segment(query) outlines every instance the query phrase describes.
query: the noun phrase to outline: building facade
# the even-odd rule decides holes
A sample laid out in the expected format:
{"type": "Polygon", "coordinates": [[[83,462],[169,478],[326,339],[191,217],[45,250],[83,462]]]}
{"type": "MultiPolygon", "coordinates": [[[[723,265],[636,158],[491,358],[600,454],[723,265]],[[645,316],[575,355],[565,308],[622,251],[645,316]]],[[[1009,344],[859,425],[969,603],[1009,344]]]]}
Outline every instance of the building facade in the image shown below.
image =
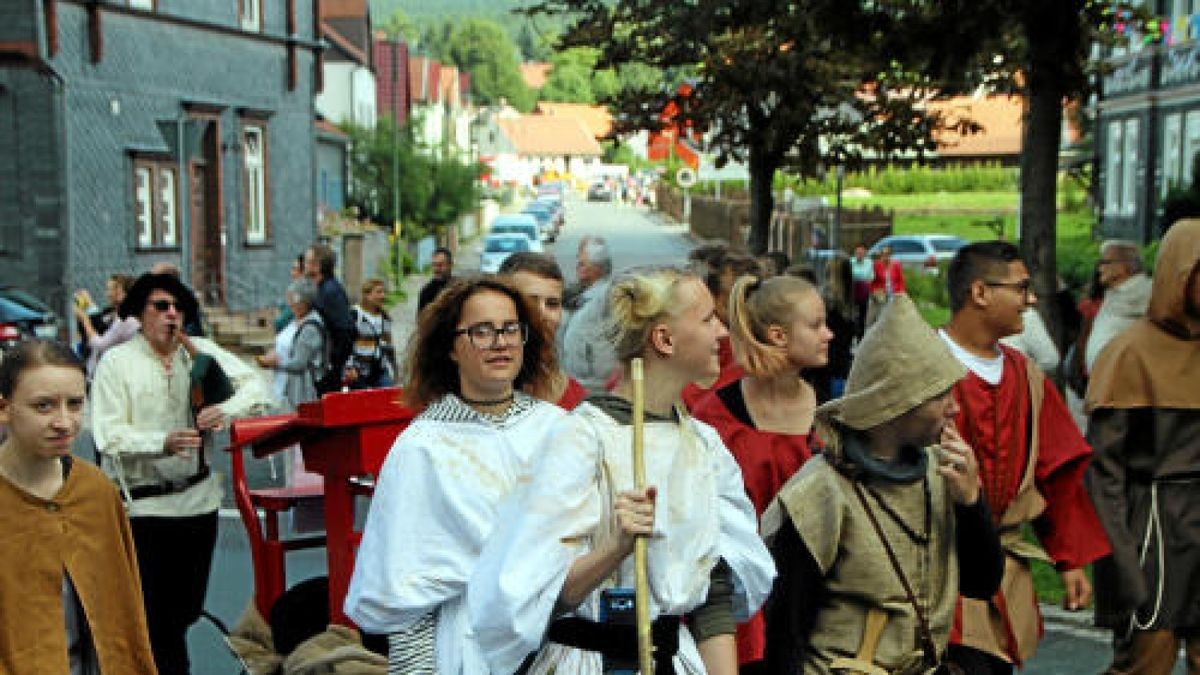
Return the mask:
{"type": "Polygon", "coordinates": [[[1109,53],[1097,108],[1096,151],[1098,160],[1097,193],[1101,214],[1102,235],[1148,241],[1160,236],[1163,200],[1174,186],[1189,186],[1193,179],[1193,163],[1200,150],[1200,0],[1150,0],[1144,3],[1147,9],[1161,17],[1166,27],[1161,44],[1146,44],[1136,32],[1129,35],[1129,46],[1109,53]]]}
{"type": "Polygon", "coordinates": [[[73,288],[99,290],[110,273],[141,273],[160,260],[176,264],[204,302],[236,309],[274,305],[282,294],[288,265],[316,236],[314,96],[319,86],[321,52],[312,0],[6,0],[0,4],[0,283],[22,284],[67,317],[73,288]]]}

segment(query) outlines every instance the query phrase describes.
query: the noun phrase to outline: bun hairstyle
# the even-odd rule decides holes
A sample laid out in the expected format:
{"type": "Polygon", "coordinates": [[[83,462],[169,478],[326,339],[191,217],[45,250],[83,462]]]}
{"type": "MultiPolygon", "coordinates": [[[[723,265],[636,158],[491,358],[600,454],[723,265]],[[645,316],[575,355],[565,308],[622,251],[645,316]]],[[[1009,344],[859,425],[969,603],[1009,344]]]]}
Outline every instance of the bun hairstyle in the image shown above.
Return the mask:
{"type": "Polygon", "coordinates": [[[785,348],[767,342],[767,329],[773,325],[789,326],[795,316],[796,308],[795,297],[799,294],[817,292],[816,288],[805,279],[789,276],[778,276],[762,281],[751,275],[744,275],[736,281],[730,295],[729,312],[731,342],[736,359],[749,375],[756,377],[772,377],[791,368],[785,348]]]}
{"type": "Polygon", "coordinates": [[[673,314],[678,307],[676,292],[679,283],[685,279],[699,279],[694,274],[675,267],[657,267],[653,268],[635,268],[622,273],[612,282],[608,296],[609,326],[609,338],[621,363],[625,363],[643,354],[651,329],[662,318],[673,314]]]}

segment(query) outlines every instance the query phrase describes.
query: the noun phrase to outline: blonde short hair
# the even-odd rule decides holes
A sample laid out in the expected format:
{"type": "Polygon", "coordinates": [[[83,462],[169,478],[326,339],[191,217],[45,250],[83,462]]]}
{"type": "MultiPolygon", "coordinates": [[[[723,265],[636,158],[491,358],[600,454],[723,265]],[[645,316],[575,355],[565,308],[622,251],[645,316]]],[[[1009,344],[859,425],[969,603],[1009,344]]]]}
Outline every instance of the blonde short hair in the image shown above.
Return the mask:
{"type": "Polygon", "coordinates": [[[622,273],[613,281],[608,293],[609,325],[609,337],[619,360],[624,363],[643,354],[650,332],[656,323],[666,316],[674,316],[679,308],[676,292],[681,281],[700,278],[689,272],[676,267],[657,267],[653,268],[635,268],[622,273]]]}

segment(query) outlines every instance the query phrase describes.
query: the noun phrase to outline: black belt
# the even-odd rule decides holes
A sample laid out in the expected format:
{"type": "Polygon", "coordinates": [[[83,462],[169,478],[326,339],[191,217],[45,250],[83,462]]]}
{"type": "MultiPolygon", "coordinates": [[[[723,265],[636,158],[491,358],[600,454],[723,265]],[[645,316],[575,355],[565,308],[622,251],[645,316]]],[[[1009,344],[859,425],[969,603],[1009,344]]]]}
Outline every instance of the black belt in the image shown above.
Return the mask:
{"type": "Polygon", "coordinates": [[[158,484],[138,486],[129,489],[129,496],[131,500],[135,500],[172,494],[182,492],[210,477],[210,468],[205,464],[194,474],[178,481],[168,481],[158,484]]]}
{"type": "MultiPolygon", "coordinates": [[[[636,625],[600,623],[577,617],[564,617],[551,622],[547,635],[548,640],[562,645],[599,653],[609,660],[637,664],[638,654],[636,625]]],[[[655,671],[657,675],[675,675],[673,659],[678,650],[680,618],[676,616],[661,616],[652,622],[652,637],[655,648],[654,653],[655,671]]]]}

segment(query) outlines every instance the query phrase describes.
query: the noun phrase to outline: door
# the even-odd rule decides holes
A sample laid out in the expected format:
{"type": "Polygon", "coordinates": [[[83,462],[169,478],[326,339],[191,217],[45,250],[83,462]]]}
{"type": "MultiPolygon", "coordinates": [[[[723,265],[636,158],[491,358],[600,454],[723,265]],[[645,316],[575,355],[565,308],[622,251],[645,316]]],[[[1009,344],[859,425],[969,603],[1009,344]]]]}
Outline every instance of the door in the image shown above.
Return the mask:
{"type": "Polygon", "coordinates": [[[219,175],[217,171],[217,124],[211,122],[203,135],[197,156],[190,162],[189,181],[191,232],[191,253],[192,285],[201,303],[211,306],[223,306],[226,298],[224,271],[224,252],[221,220],[219,216],[219,175]]]}

